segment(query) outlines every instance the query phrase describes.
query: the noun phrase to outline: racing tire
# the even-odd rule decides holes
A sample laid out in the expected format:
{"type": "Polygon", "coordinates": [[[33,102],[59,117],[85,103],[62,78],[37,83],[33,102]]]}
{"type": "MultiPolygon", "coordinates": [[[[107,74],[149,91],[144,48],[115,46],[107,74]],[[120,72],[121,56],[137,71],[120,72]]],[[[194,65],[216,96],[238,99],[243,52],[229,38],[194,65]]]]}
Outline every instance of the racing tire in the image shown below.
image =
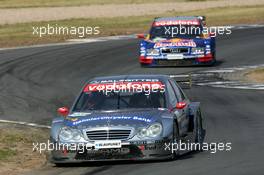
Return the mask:
{"type": "MultiPolygon", "coordinates": [[[[177,147],[178,148],[179,144],[178,144],[180,139],[178,125],[176,121],[174,121],[173,126],[173,140],[172,144],[174,145],[175,143],[177,147]]],[[[179,149],[177,149],[178,150],[173,151],[171,157],[172,160],[176,160],[179,156],[180,155],[179,153],[179,149]]],[[[175,146],[170,147],[173,148],[175,148],[175,146]]]]}
{"type": "Polygon", "coordinates": [[[147,68],[148,67],[147,64],[141,63],[140,62],[140,66],[143,68],[147,68]]]}
{"type": "MultiPolygon", "coordinates": [[[[202,123],[201,112],[198,112],[197,115],[194,125],[195,125],[194,128],[194,133],[195,143],[196,143],[200,144],[200,148],[202,147],[204,138],[203,135],[203,130],[202,123]]],[[[195,150],[198,151],[202,151],[202,149],[197,149],[199,150],[195,150]]]]}
{"type": "Polygon", "coordinates": [[[216,53],[214,51],[213,56],[213,61],[210,65],[210,66],[214,66],[217,62],[216,57],[216,53]]]}

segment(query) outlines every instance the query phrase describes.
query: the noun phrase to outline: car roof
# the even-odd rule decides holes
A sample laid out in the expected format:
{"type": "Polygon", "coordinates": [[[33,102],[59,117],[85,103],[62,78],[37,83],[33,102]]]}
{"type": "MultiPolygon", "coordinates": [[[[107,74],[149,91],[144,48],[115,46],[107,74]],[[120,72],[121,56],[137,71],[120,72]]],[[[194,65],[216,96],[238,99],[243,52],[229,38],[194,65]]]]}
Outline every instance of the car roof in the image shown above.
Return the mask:
{"type": "Polygon", "coordinates": [[[165,17],[155,18],[155,21],[164,21],[179,20],[197,20],[198,19],[199,21],[199,18],[195,16],[176,16],[174,17],[165,17]]]}
{"type": "Polygon", "coordinates": [[[133,79],[157,79],[164,82],[170,78],[168,75],[154,74],[137,74],[133,75],[124,75],[110,76],[106,76],[96,77],[90,80],[89,82],[94,81],[112,80],[116,80],[133,79]]]}

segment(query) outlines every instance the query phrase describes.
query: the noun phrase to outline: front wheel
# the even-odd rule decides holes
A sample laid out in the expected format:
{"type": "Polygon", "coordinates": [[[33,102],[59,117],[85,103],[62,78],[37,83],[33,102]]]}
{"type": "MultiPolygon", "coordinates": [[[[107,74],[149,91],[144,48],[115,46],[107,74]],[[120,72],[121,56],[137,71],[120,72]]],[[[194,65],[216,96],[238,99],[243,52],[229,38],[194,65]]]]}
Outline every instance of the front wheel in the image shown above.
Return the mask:
{"type": "Polygon", "coordinates": [[[172,151],[172,159],[174,160],[178,158],[179,154],[179,144],[178,144],[180,139],[179,135],[179,131],[178,126],[176,122],[177,121],[174,121],[173,126],[173,138],[172,149],[176,149],[172,151]]]}

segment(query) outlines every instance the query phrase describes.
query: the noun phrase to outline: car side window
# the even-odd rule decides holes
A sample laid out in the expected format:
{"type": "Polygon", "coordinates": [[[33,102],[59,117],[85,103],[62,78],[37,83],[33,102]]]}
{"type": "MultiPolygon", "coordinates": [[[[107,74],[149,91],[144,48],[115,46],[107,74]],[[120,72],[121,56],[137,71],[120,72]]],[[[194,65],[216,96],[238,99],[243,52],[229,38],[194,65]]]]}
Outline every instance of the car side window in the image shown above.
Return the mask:
{"type": "Polygon", "coordinates": [[[178,100],[172,86],[171,87],[171,83],[168,82],[167,85],[167,90],[170,104],[175,105],[177,105],[175,104],[179,101],[178,100]]]}
{"type": "Polygon", "coordinates": [[[180,94],[181,92],[182,100],[188,99],[187,98],[182,89],[180,88],[179,87],[180,94]]]}
{"type": "Polygon", "coordinates": [[[186,98],[179,86],[176,84],[175,80],[171,79],[169,80],[174,90],[176,95],[179,100],[180,101],[184,101],[186,98]]]}

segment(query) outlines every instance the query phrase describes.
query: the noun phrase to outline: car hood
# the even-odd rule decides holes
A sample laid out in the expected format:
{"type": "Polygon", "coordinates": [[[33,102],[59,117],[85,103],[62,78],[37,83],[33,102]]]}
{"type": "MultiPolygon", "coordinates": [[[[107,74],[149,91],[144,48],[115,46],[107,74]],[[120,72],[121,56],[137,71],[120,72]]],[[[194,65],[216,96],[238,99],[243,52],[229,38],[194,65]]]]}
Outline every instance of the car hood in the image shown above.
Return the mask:
{"type": "Polygon", "coordinates": [[[138,127],[147,126],[155,122],[161,122],[161,116],[168,110],[164,109],[146,109],[142,110],[133,110],[111,111],[99,111],[82,113],[78,112],[70,114],[64,121],[65,125],[80,128],[86,128],[101,127],[122,126],[138,127]]]}

